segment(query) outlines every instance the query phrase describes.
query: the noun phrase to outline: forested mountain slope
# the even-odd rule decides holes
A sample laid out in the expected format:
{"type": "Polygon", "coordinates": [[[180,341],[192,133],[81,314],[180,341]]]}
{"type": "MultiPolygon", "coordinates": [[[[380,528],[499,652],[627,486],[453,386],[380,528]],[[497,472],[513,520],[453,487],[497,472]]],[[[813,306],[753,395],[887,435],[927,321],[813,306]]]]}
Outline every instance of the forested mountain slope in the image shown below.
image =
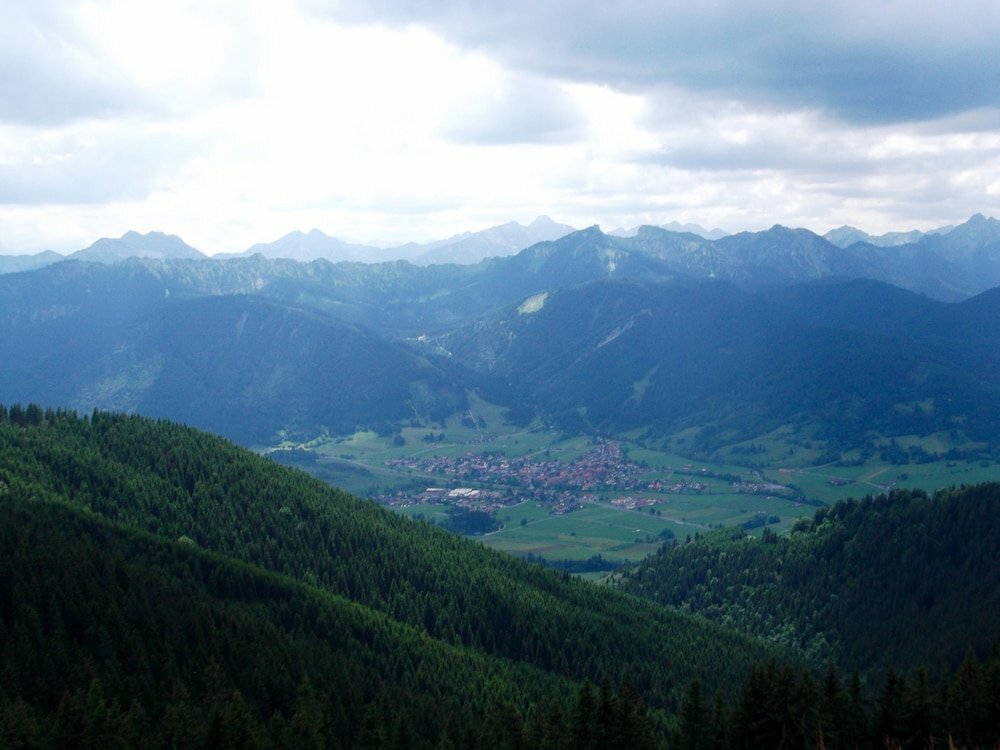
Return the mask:
{"type": "Polygon", "coordinates": [[[141,412],[184,421],[247,443],[275,443],[281,435],[347,434],[358,428],[393,429],[413,419],[423,426],[464,408],[467,391],[474,391],[527,420],[540,416],[573,431],[643,430],[651,441],[696,427],[684,450],[699,456],[788,427],[826,442],[831,451],[859,450],[870,456],[883,437],[943,435],[948,446],[992,455],[1000,438],[1000,327],[1000,296],[993,290],[951,305],[872,280],[823,277],[830,272],[858,273],[834,246],[810,234],[777,229],[728,243],[649,228],[632,238],[611,237],[592,227],[506,258],[489,259],[473,266],[417,266],[407,263],[302,263],[253,257],[222,261],[133,259],[110,266],[70,261],[30,272],[0,276],[0,399],[141,412]],[[757,254],[740,247],[751,239],[762,247],[757,254]],[[769,263],[789,270],[772,273],[769,263]]]}
{"type": "Polygon", "coordinates": [[[267,443],[282,431],[291,436],[313,436],[321,429],[343,434],[413,418],[440,420],[464,407],[469,383],[446,362],[317,311],[263,297],[236,295],[192,298],[178,301],[118,326],[109,326],[84,338],[72,338],[26,362],[16,357],[0,377],[0,390],[25,401],[44,398],[84,410],[107,407],[174,419],[219,433],[246,444],[267,443]]]}
{"type": "Polygon", "coordinates": [[[765,535],[762,541],[736,530],[715,531],[690,544],[665,548],[639,565],[622,583],[626,590],[772,640],[796,646],[819,662],[831,656],[845,669],[872,673],[888,666],[909,669],[922,665],[939,674],[954,669],[970,646],[984,654],[1000,635],[1000,483],[938,492],[932,496],[916,491],[896,491],[887,495],[847,501],[817,511],[813,520],[803,522],[788,536],[765,535]]]}
{"type": "MultiPolygon", "coordinates": [[[[274,632],[277,653],[261,655],[287,665],[294,642],[308,644],[320,660],[362,670],[361,686],[384,680],[386,688],[451,696],[463,712],[509,694],[522,710],[532,698],[581,681],[628,675],[632,685],[656,713],[676,707],[685,685],[698,676],[711,689],[734,690],[750,664],[775,654],[759,642],[621,593],[599,588],[494,552],[433,527],[404,519],[216,438],[174,424],[98,413],[83,420],[69,413],[16,407],[0,412],[0,485],[12,563],[4,567],[5,607],[4,632],[17,635],[31,659],[39,659],[46,628],[64,627],[74,643],[68,656],[56,653],[42,674],[52,675],[79,648],[94,649],[94,662],[111,659],[118,667],[81,662],[71,689],[85,690],[90,677],[130,685],[125,651],[137,651],[141,663],[170,677],[170,660],[201,659],[232,665],[241,661],[236,641],[215,641],[200,616],[170,615],[190,640],[191,649],[159,663],[160,642],[166,638],[166,653],[174,654],[168,619],[159,625],[157,590],[172,609],[192,607],[217,624],[260,618],[240,626],[253,644],[274,632]],[[60,567],[79,556],[81,572],[114,571],[108,597],[88,604],[95,583],[84,587],[86,601],[66,601],[45,566],[60,567]],[[88,630],[89,613],[102,602],[155,634],[117,644],[113,634],[128,635],[129,627],[113,615],[88,630]],[[341,647],[319,644],[327,612],[347,629],[341,637],[362,649],[345,664],[341,647]],[[421,678],[421,659],[412,650],[424,641],[432,675],[421,678]],[[24,613],[13,606],[25,596],[23,586],[33,589],[24,613]],[[60,612],[64,625],[52,624],[44,612],[60,612]],[[440,683],[454,672],[455,685],[440,683]],[[468,701],[454,696],[468,688],[468,701]]],[[[6,691],[24,679],[52,711],[56,687],[38,683],[30,664],[17,663],[18,646],[3,666],[6,691]]],[[[267,693],[269,682],[246,689],[229,673],[224,683],[240,688],[244,699],[267,693]]],[[[287,680],[314,674],[299,661],[287,680]]],[[[139,675],[134,691],[150,690],[147,676],[139,675]]],[[[264,668],[255,656],[246,666],[247,674],[264,668]]],[[[114,697],[127,712],[126,691],[114,697]]],[[[284,716],[290,709],[286,689],[281,707],[284,716]]]]}
{"type": "Polygon", "coordinates": [[[572,685],[563,677],[442,642],[348,600],[186,544],[128,531],[97,516],[59,503],[7,498],[0,502],[0,533],[5,557],[0,579],[0,671],[0,747],[261,747],[269,740],[285,747],[351,747],[381,738],[391,746],[409,741],[420,747],[451,730],[458,740],[497,705],[568,701],[572,685]]]}
{"type": "Polygon", "coordinates": [[[682,280],[660,283],[606,279],[563,289],[481,319],[442,338],[440,345],[461,362],[501,379],[532,408],[577,431],[646,429],[649,438],[692,427],[701,428],[688,449],[701,452],[764,434],[786,424],[808,429],[837,448],[862,446],[873,433],[895,435],[957,430],[978,441],[995,442],[1000,434],[1000,393],[988,353],[1000,346],[1000,339],[976,300],[950,306],[872,281],[825,282],[777,289],[772,293],[748,293],[726,282],[682,280]],[[863,315],[858,304],[867,298],[870,306],[863,315]]]}

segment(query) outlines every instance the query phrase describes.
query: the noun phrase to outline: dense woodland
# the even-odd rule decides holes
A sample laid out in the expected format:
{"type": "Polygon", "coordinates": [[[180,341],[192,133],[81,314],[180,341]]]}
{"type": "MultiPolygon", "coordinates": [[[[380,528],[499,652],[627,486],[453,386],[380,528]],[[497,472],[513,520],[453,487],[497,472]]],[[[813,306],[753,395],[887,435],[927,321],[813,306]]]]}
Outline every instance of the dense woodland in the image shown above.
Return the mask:
{"type": "Polygon", "coordinates": [[[904,490],[842,502],[817,510],[812,520],[803,520],[785,537],[766,531],[760,540],[738,528],[715,531],[689,544],[669,544],[640,564],[622,583],[626,590],[797,649],[808,655],[817,666],[832,657],[842,668],[875,674],[887,668],[914,669],[923,665],[938,675],[956,667],[970,645],[983,655],[1000,636],[1000,484],[986,484],[934,493],[904,490]]]}
{"type": "Polygon", "coordinates": [[[5,569],[3,632],[26,631],[4,655],[4,693],[9,701],[18,697],[45,714],[58,709],[62,689],[88,691],[93,678],[126,712],[134,697],[158,723],[168,696],[142,700],[181,674],[185,693],[204,697],[211,688],[198,682],[215,662],[227,689],[237,688],[264,723],[278,710],[288,719],[303,677],[319,688],[340,673],[362,699],[334,690],[357,711],[385,692],[416,697],[413,710],[428,723],[422,740],[435,742],[454,711],[462,727],[500,700],[527,716],[532,704],[569,697],[582,681],[626,680],[649,707],[661,734],[688,681],[712,671],[712,689],[735,686],[750,664],[776,654],[769,646],[710,624],[494,552],[429,525],[409,521],[216,438],[170,423],[97,413],[87,418],[31,407],[0,410],[0,484],[10,550],[23,549],[23,563],[5,569]],[[63,661],[43,667],[36,662],[61,658],[45,644],[69,637],[63,661]],[[133,664],[145,662],[131,652],[148,655],[151,675],[129,677],[133,664]],[[51,537],[48,543],[31,542],[31,534],[51,537]],[[262,701],[272,690],[283,697],[262,701]]]}
{"type": "Polygon", "coordinates": [[[655,604],[501,555],[422,523],[398,517],[216,438],[171,423],[100,413],[87,416],[15,406],[0,409],[0,596],[0,747],[324,747],[671,748],[886,747],[887,737],[905,747],[945,746],[949,735],[958,747],[993,747],[1000,724],[1000,656],[974,652],[948,670],[873,673],[843,679],[833,664],[817,671],[785,649],[655,604]]]}

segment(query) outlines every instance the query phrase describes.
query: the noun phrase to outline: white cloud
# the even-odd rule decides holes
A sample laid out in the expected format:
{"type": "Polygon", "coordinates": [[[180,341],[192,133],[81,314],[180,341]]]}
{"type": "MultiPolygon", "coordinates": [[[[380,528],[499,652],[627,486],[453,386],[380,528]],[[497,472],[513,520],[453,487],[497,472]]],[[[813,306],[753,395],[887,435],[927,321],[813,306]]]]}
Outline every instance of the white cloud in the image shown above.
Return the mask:
{"type": "Polygon", "coordinates": [[[7,2],[0,4],[0,122],[50,125],[87,117],[117,115],[132,111],[139,93],[122,73],[106,63],[98,51],[92,49],[80,38],[64,3],[40,1],[27,3],[7,2]]]}
{"type": "Polygon", "coordinates": [[[1000,24],[995,3],[965,3],[977,22],[959,24],[953,8],[915,13],[904,3],[711,2],[540,3],[307,3],[90,0],[84,3],[41,0],[0,7],[0,245],[11,252],[84,247],[99,236],[117,236],[129,229],[170,231],[206,252],[239,250],[295,229],[320,228],[332,234],[396,242],[430,239],[545,213],[578,226],[693,221],[735,230],[787,223],[818,229],[851,222],[873,232],[957,222],[976,212],[999,213],[1000,58],[992,49],[1000,24]]]}
{"type": "Polygon", "coordinates": [[[22,126],[0,126],[0,204],[89,204],[126,199],[142,199],[152,192],[176,162],[190,155],[193,146],[175,133],[140,122],[98,121],[74,124],[54,129],[33,129],[22,126]]]}
{"type": "Polygon", "coordinates": [[[480,83],[479,90],[454,113],[452,123],[445,128],[444,134],[460,143],[489,145],[494,144],[562,143],[578,140],[585,125],[581,112],[573,99],[562,86],[546,80],[521,76],[499,76],[487,86],[480,83]]]}

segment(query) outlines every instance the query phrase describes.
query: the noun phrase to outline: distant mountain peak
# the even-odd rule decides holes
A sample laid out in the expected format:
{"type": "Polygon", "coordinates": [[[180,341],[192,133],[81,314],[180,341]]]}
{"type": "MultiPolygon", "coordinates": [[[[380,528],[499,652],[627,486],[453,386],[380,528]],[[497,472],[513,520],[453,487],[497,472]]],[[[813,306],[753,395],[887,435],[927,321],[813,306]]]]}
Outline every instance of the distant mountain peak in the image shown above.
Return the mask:
{"type": "Polygon", "coordinates": [[[727,232],[718,228],[707,230],[701,225],[694,223],[680,223],[676,221],[672,221],[666,224],[659,225],[651,224],[645,224],[631,229],[617,228],[607,233],[612,236],[627,238],[636,236],[646,227],[672,232],[686,234],[692,234],[708,240],[716,240],[728,236],[727,232]]]}
{"type": "Polygon", "coordinates": [[[843,225],[835,229],[831,230],[823,235],[824,239],[833,244],[841,248],[845,248],[859,242],[872,242],[873,238],[867,233],[855,227],[847,225],[843,225]]]}
{"type": "Polygon", "coordinates": [[[576,230],[571,226],[559,224],[546,215],[536,217],[528,226],[512,221],[477,232],[458,235],[447,240],[430,243],[425,251],[414,259],[418,264],[427,265],[445,263],[472,264],[489,257],[509,256],[541,242],[554,241],[572,233],[576,230]]]}
{"type": "Polygon", "coordinates": [[[923,232],[916,230],[889,232],[881,235],[874,236],[847,224],[823,234],[824,239],[841,248],[846,248],[856,243],[861,242],[880,247],[896,247],[914,243],[920,241],[924,236],[946,234],[955,227],[951,225],[947,225],[923,232]]]}
{"type": "Polygon", "coordinates": [[[563,239],[573,244],[578,244],[582,242],[590,242],[601,241],[609,237],[601,229],[597,223],[566,235],[563,239]]]}
{"type": "Polygon", "coordinates": [[[964,233],[974,232],[978,234],[983,232],[1000,234],[1000,221],[991,217],[987,217],[981,213],[977,213],[972,216],[965,222],[953,228],[949,233],[960,237],[964,233]]]}
{"type": "Polygon", "coordinates": [[[143,257],[161,260],[170,259],[204,259],[205,255],[185,242],[177,236],[157,231],[151,231],[144,234],[131,229],[117,239],[109,238],[101,238],[86,248],[69,255],[73,259],[104,263],[112,263],[132,257],[143,257]]]}
{"type": "Polygon", "coordinates": [[[551,228],[565,226],[559,224],[547,215],[540,215],[530,222],[528,229],[535,231],[551,228]]]}

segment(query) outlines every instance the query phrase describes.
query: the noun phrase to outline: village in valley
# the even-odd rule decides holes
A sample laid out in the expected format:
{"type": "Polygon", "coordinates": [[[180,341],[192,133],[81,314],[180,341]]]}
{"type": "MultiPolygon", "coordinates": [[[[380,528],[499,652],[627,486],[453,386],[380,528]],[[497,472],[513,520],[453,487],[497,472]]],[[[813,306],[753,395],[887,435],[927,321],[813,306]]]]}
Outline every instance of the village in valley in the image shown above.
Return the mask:
{"type": "MultiPolygon", "coordinates": [[[[414,457],[393,458],[384,462],[388,468],[401,472],[408,471],[440,476],[444,486],[430,486],[421,491],[400,490],[376,496],[375,500],[387,506],[398,507],[426,504],[442,504],[489,513],[527,501],[544,505],[551,514],[560,515],[579,510],[602,499],[620,509],[637,510],[668,502],[670,494],[700,494],[709,488],[704,479],[708,473],[707,469],[695,470],[690,465],[675,469],[651,469],[630,460],[619,442],[609,440],[596,440],[592,448],[575,460],[567,461],[531,456],[512,457],[502,453],[466,453],[456,456],[414,457]]],[[[765,486],[736,482],[732,491],[751,494],[764,491],[765,486]]],[[[777,486],[766,485],[772,493],[777,486]]]]}
{"type": "MultiPolygon", "coordinates": [[[[636,561],[658,549],[661,544],[727,526],[741,526],[756,537],[766,528],[779,534],[813,513],[815,508],[854,492],[858,483],[876,488],[874,478],[892,481],[891,468],[863,466],[745,466],[735,463],[699,460],[621,437],[568,435],[537,424],[524,428],[511,427],[488,404],[476,402],[476,409],[436,425],[410,424],[394,432],[361,431],[343,436],[322,435],[304,443],[290,441],[267,451],[278,460],[301,467],[332,483],[410,517],[441,526],[516,555],[542,557],[547,561],[586,561],[599,554],[608,562],[636,561]],[[833,484],[842,477],[853,483],[833,484]]],[[[774,455],[784,457],[788,451],[774,448],[774,455]]]]}

